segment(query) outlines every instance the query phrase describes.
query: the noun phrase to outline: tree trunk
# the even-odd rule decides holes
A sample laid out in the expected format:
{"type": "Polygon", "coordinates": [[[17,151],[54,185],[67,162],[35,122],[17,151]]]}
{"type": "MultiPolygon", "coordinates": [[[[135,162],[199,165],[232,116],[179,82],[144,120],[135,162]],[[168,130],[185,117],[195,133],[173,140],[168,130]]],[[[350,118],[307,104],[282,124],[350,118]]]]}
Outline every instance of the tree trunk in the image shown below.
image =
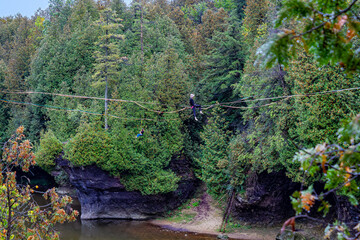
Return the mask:
{"type": "MultiPolygon", "coordinates": [[[[108,87],[107,70],[107,65],[105,65],[105,84],[106,82],[105,91],[105,117],[104,115],[105,123],[105,130],[109,129],[108,128],[107,116],[108,112],[108,87]]],[[[106,47],[106,59],[108,59],[108,50],[106,47]]],[[[106,35],[108,35],[108,30],[106,30],[106,35]]],[[[107,39],[106,41],[108,41],[107,39]]],[[[108,22],[107,23],[108,25],[108,22]]]]}
{"type": "Polygon", "coordinates": [[[108,127],[107,119],[108,109],[108,85],[107,76],[105,76],[105,80],[106,84],[105,89],[105,117],[104,115],[105,121],[105,128],[107,131],[108,127]]]}
{"type": "Polygon", "coordinates": [[[142,0],[141,3],[141,9],[140,7],[141,11],[141,54],[142,52],[141,58],[142,63],[143,61],[144,54],[143,45],[143,11],[142,0]]]}
{"type": "Polygon", "coordinates": [[[227,222],[231,213],[231,211],[233,204],[236,192],[236,191],[234,188],[229,199],[226,210],[223,217],[222,223],[220,229],[221,232],[225,233],[226,229],[227,222]]]}

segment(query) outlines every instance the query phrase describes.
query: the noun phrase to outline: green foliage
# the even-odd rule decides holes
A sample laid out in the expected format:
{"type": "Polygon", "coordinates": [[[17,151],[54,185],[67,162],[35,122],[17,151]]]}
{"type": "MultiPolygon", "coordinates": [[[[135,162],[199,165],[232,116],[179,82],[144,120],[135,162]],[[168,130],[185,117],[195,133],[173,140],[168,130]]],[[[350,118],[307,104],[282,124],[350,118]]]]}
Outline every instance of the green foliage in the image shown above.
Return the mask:
{"type": "Polygon", "coordinates": [[[246,6],[244,11],[245,15],[243,21],[242,28],[242,32],[245,49],[248,51],[254,47],[254,43],[256,39],[262,38],[266,34],[260,29],[267,28],[269,24],[268,21],[268,16],[269,10],[272,6],[270,1],[266,0],[252,1],[254,0],[246,0],[246,6]]]}
{"type": "MultiPolygon", "coordinates": [[[[285,168],[288,170],[288,175],[293,177],[297,171],[297,166],[290,161],[297,148],[291,142],[291,138],[289,130],[294,128],[295,121],[294,114],[296,113],[293,108],[292,99],[283,99],[285,100],[275,102],[271,101],[252,101],[246,102],[247,109],[245,109],[242,115],[247,126],[246,131],[238,138],[243,138],[246,144],[240,146],[245,146],[248,151],[247,156],[247,166],[252,170],[256,172],[279,170],[285,168]]],[[[256,41],[254,47],[251,51],[244,68],[244,72],[240,81],[236,86],[238,92],[240,92],[240,96],[250,98],[254,96],[257,98],[266,98],[276,96],[290,95],[292,87],[291,79],[286,79],[281,69],[276,68],[266,71],[259,70],[254,64],[256,56],[255,51],[260,42],[256,41]]]]}
{"type": "Polygon", "coordinates": [[[129,191],[138,190],[143,194],[151,194],[164,193],[176,190],[179,179],[171,170],[164,170],[168,165],[173,155],[180,150],[180,135],[177,123],[167,122],[159,122],[157,126],[148,126],[145,130],[144,136],[137,139],[135,129],[127,129],[115,122],[110,133],[89,124],[85,124],[81,125],[76,136],[69,141],[65,148],[65,157],[76,166],[96,165],[109,173],[120,178],[122,182],[129,191]],[[156,138],[151,132],[156,133],[156,138]]]}
{"type": "Polygon", "coordinates": [[[91,165],[95,164],[99,166],[104,166],[110,158],[111,151],[113,148],[109,134],[98,128],[90,124],[84,124],[79,126],[78,132],[66,145],[64,150],[66,159],[76,166],[84,166],[91,165]]]}
{"type": "Polygon", "coordinates": [[[144,75],[145,79],[144,83],[147,84],[148,91],[152,89],[154,99],[166,106],[173,106],[177,107],[182,105],[186,101],[189,90],[189,78],[184,64],[174,49],[170,48],[163,53],[158,55],[154,55],[154,57],[149,59],[144,70],[144,75]]]}
{"type": "Polygon", "coordinates": [[[177,184],[180,179],[178,176],[171,171],[167,170],[158,170],[155,172],[145,172],[141,175],[130,176],[128,175],[121,179],[126,186],[127,190],[131,191],[136,190],[140,190],[142,194],[146,195],[164,193],[170,192],[176,190],[178,186],[177,184]]]}
{"type": "MultiPolygon", "coordinates": [[[[5,106],[1,104],[0,107],[0,122],[2,122],[2,124],[0,126],[0,142],[2,142],[6,140],[6,133],[5,135],[8,126],[9,116],[9,110],[8,106],[5,106]]],[[[3,83],[5,79],[6,67],[6,66],[3,60],[0,60],[0,90],[4,89],[3,83]]],[[[0,94],[0,98],[5,98],[5,94],[0,94]]]]}
{"type": "Polygon", "coordinates": [[[96,60],[95,69],[93,76],[93,78],[97,80],[96,85],[104,85],[108,78],[109,81],[114,81],[118,74],[118,70],[119,65],[123,60],[119,52],[119,41],[124,39],[123,35],[118,34],[119,28],[123,26],[119,22],[121,21],[111,9],[106,9],[101,12],[100,19],[96,23],[100,29],[100,34],[96,43],[98,47],[94,53],[94,56],[96,60]]]}
{"type": "Polygon", "coordinates": [[[251,147],[243,135],[239,134],[239,135],[235,137],[230,141],[229,148],[229,160],[230,158],[228,169],[229,174],[230,178],[230,182],[229,186],[234,189],[235,189],[238,194],[244,192],[245,181],[251,167],[250,163],[252,156],[251,151],[251,147]]]}
{"type": "Polygon", "coordinates": [[[202,200],[197,200],[199,201],[196,201],[192,203],[192,207],[198,207],[200,205],[201,201],[202,200]]]}
{"type": "Polygon", "coordinates": [[[36,152],[35,155],[37,159],[37,164],[42,168],[48,172],[50,172],[54,169],[55,165],[55,161],[54,161],[60,154],[63,150],[63,147],[61,142],[59,141],[51,130],[48,130],[47,132],[41,135],[39,147],[36,152]]]}
{"type": "Polygon", "coordinates": [[[171,5],[162,1],[135,3],[128,9],[122,0],[96,2],[92,0],[65,1],[51,0],[47,17],[39,16],[30,20],[20,16],[0,18],[0,90],[23,91],[43,91],[51,94],[1,94],[1,98],[34,104],[56,106],[59,111],[51,111],[45,107],[5,104],[0,104],[0,138],[4,139],[20,124],[26,125],[31,139],[37,140],[42,129],[57,129],[53,134],[47,133],[40,143],[39,164],[50,171],[59,146],[59,141],[69,141],[65,154],[75,166],[94,164],[120,179],[128,190],[137,190],[147,195],[176,190],[179,177],[168,169],[170,161],[180,157],[192,160],[198,176],[207,183],[210,192],[219,196],[230,190],[244,191],[244,183],[249,170],[254,172],[286,170],[288,176],[297,181],[306,180],[308,184],[320,174],[315,174],[317,167],[308,172],[315,176],[305,176],[299,169],[301,162],[291,160],[298,148],[314,146],[317,142],[336,141],[335,133],[341,119],[354,115],[360,110],[355,91],[317,95],[311,93],[359,86],[359,77],[348,78],[341,67],[351,70],[355,69],[358,59],[358,23],[355,14],[358,10],[358,3],[339,0],[332,2],[321,0],[309,1],[287,0],[281,4],[276,0],[217,0],[213,2],[178,0],[171,5]],[[217,102],[231,102],[224,112],[217,110],[208,115],[206,109],[200,122],[194,122],[190,110],[175,112],[188,106],[188,93],[195,93],[200,104],[207,105],[217,102]],[[104,101],[99,99],[86,99],[79,96],[103,97],[137,101],[142,103],[106,101],[105,114],[110,127],[105,132],[101,129],[104,119],[104,101]],[[307,96],[275,100],[253,101],[259,98],[269,98],[294,94],[307,96]],[[257,63],[274,66],[268,70],[259,69],[257,63]],[[134,138],[143,127],[145,131],[144,137],[134,138]],[[229,129],[234,129],[234,136],[230,139],[229,129]],[[64,93],[80,97],[63,97],[64,93]],[[277,15],[276,26],[274,31],[273,21],[277,15]],[[326,63],[340,64],[338,68],[326,63]]]}
{"type": "Polygon", "coordinates": [[[111,9],[105,9],[101,11],[100,18],[96,23],[100,28],[100,34],[99,39],[97,43],[98,49],[95,50],[94,55],[96,62],[94,67],[94,71],[93,78],[96,80],[93,84],[94,87],[104,89],[105,107],[105,129],[108,129],[107,117],[108,111],[108,100],[109,83],[113,83],[118,76],[119,72],[120,63],[127,59],[126,57],[121,57],[119,51],[119,41],[124,39],[123,35],[118,34],[118,29],[123,26],[118,22],[122,21],[117,17],[115,12],[111,9]]]}
{"type": "MultiPolygon", "coordinates": [[[[316,201],[320,201],[321,205],[317,210],[323,212],[325,216],[329,211],[330,206],[329,202],[324,198],[333,192],[339,195],[346,196],[352,205],[357,206],[359,202],[358,193],[359,188],[357,179],[359,175],[360,168],[359,165],[360,155],[358,151],[360,147],[360,114],[351,121],[345,121],[337,133],[337,140],[330,144],[327,143],[319,144],[316,147],[299,151],[294,157],[294,161],[300,162],[302,171],[306,174],[312,176],[315,174],[321,174],[322,178],[325,183],[324,192],[315,192],[311,185],[307,190],[294,193],[292,200],[293,206],[298,215],[305,209],[308,213],[314,206],[316,201]]],[[[333,225],[329,225],[325,232],[328,237],[334,230],[338,230],[338,239],[344,239],[351,236],[348,226],[336,221],[333,225]]],[[[353,228],[358,232],[359,228],[353,228]]]]}
{"type": "Polygon", "coordinates": [[[208,191],[216,196],[221,196],[226,193],[229,182],[229,176],[228,169],[229,161],[228,152],[229,132],[226,131],[226,124],[224,120],[220,117],[220,113],[219,109],[213,111],[213,117],[209,118],[208,123],[204,128],[204,131],[200,134],[202,139],[205,142],[200,146],[201,151],[201,155],[196,160],[200,166],[200,174],[199,178],[206,183],[208,191]]]}
{"type": "MultiPolygon", "coordinates": [[[[205,2],[200,2],[195,5],[191,6],[185,6],[181,7],[181,9],[184,13],[185,14],[185,18],[190,18],[193,22],[197,23],[201,23],[202,21],[202,17],[204,13],[207,9],[207,3],[205,2]]],[[[226,3],[220,2],[219,1],[219,5],[222,4],[226,5],[226,3]]]]}
{"type": "Polygon", "coordinates": [[[95,19],[99,17],[99,13],[96,8],[95,2],[92,0],[76,0],[78,1],[74,1],[71,13],[70,21],[71,21],[72,28],[77,29],[83,29],[88,27],[95,19]]]}
{"type": "MultiPolygon", "coordinates": [[[[298,171],[299,163],[290,161],[292,157],[299,147],[310,146],[319,141],[324,141],[328,138],[332,139],[332,135],[339,126],[337,122],[357,112],[359,107],[354,93],[346,92],[339,94],[328,94],[306,97],[306,94],[337,89],[355,87],[359,84],[357,78],[350,79],[345,76],[340,68],[326,66],[319,68],[315,58],[294,47],[297,57],[288,63],[288,67],[284,69],[278,65],[269,70],[259,69],[254,63],[267,60],[257,58],[256,49],[267,40],[263,37],[270,31],[270,25],[265,21],[262,26],[267,28],[258,28],[253,47],[248,53],[241,81],[235,86],[241,97],[267,98],[290,95],[304,95],[304,97],[297,97],[275,101],[268,100],[262,101],[251,101],[246,102],[248,108],[243,112],[243,117],[247,126],[246,132],[239,136],[239,140],[245,138],[244,142],[251,147],[246,148],[247,161],[242,161],[255,172],[279,170],[285,168],[288,176],[299,182],[302,178],[302,174],[298,171]]],[[[269,14],[258,9],[255,13],[265,16],[269,14]]],[[[255,14],[251,10],[249,5],[244,13],[255,14]]],[[[243,29],[245,39],[249,33],[247,29],[243,29]]],[[[247,26],[246,19],[243,26],[247,26]]]]}
{"type": "MultiPolygon", "coordinates": [[[[336,94],[325,94],[309,97],[298,97],[294,99],[293,105],[296,110],[296,126],[291,130],[299,143],[306,147],[310,147],[317,143],[327,139],[331,142],[335,140],[335,134],[340,126],[340,121],[351,116],[355,116],[360,110],[357,94],[356,92],[349,91],[347,92],[340,92],[336,94]]],[[[320,68],[317,64],[316,60],[298,51],[299,58],[291,62],[288,69],[287,81],[292,81],[294,85],[292,89],[292,94],[304,94],[318,92],[329,91],[336,89],[351,88],[360,86],[359,78],[348,78],[339,67],[324,66],[320,68]]]]}
{"type": "MultiPolygon", "coordinates": [[[[79,89],[77,84],[78,78],[83,78],[87,77],[87,85],[89,85],[89,72],[91,71],[94,61],[92,56],[94,47],[94,43],[97,38],[97,31],[91,25],[86,28],[76,29],[72,32],[65,32],[63,36],[56,38],[51,35],[46,35],[42,45],[34,56],[32,63],[32,68],[30,77],[28,78],[28,82],[32,89],[36,89],[40,91],[68,94],[77,93],[84,93],[84,89],[79,89]]],[[[38,134],[46,126],[59,130],[54,133],[60,140],[65,141],[71,136],[75,134],[75,129],[79,124],[79,120],[74,118],[74,113],[70,113],[63,111],[48,111],[43,108],[32,107],[32,119],[31,124],[34,133],[38,134]]],[[[61,97],[52,97],[41,95],[33,95],[30,101],[42,105],[47,105],[73,109],[78,107],[83,110],[82,106],[72,99],[61,97]]],[[[88,93],[94,93],[93,89],[87,88],[88,93]]]]}
{"type": "Polygon", "coordinates": [[[176,190],[179,179],[171,170],[165,170],[169,164],[174,155],[180,152],[181,144],[180,122],[177,120],[168,120],[159,118],[156,124],[147,123],[146,127],[144,127],[145,132],[143,136],[136,138],[137,130],[142,130],[134,124],[132,128],[129,122],[126,124],[128,127],[118,123],[113,123],[112,136],[113,147],[111,158],[103,168],[116,176],[119,176],[121,180],[129,190],[138,190],[145,194],[152,194],[168,192],[176,190]]]}
{"type": "Polygon", "coordinates": [[[358,54],[358,47],[354,41],[359,34],[360,26],[357,14],[360,5],[355,1],[350,2],[346,0],[327,1],[323,0],[310,1],[286,0],[283,4],[279,13],[279,16],[276,21],[275,27],[280,28],[285,28],[275,35],[259,50],[260,56],[265,58],[264,64],[269,67],[279,64],[287,66],[290,59],[296,55],[295,47],[299,46],[315,57],[316,61],[322,65],[330,64],[333,65],[340,65],[344,67],[349,71],[353,71],[357,69],[360,61],[358,54]],[[288,28],[287,24],[297,22],[288,28]]]}
{"type": "Polygon", "coordinates": [[[206,69],[204,73],[204,76],[198,86],[201,98],[207,102],[217,101],[220,102],[228,102],[233,100],[233,89],[232,85],[240,81],[245,60],[244,51],[242,45],[242,40],[240,32],[240,22],[233,12],[229,19],[226,30],[225,32],[216,32],[213,37],[214,38],[208,40],[213,50],[211,51],[209,55],[205,57],[206,65],[206,69]]]}
{"type": "Polygon", "coordinates": [[[245,16],[244,9],[245,11],[246,4],[246,0],[233,0],[235,7],[234,9],[233,7],[233,10],[235,13],[238,19],[242,20],[245,16]]]}
{"type": "Polygon", "coordinates": [[[228,11],[230,11],[236,8],[236,5],[233,0],[214,0],[216,1],[214,3],[215,7],[219,8],[223,8],[228,11]]]}

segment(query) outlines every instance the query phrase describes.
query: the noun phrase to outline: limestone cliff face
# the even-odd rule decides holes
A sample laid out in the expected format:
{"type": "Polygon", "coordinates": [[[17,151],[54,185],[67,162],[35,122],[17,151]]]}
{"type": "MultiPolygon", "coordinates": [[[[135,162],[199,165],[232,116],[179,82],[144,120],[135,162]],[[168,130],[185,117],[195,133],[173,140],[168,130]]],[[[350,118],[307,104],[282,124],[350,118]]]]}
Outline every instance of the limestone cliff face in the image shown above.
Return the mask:
{"type": "MultiPolygon", "coordinates": [[[[243,196],[237,195],[233,212],[237,219],[248,222],[263,223],[270,223],[279,222],[283,223],[286,219],[295,215],[295,212],[292,207],[290,197],[295,191],[299,191],[301,186],[300,183],[293,183],[286,175],[284,171],[269,173],[265,172],[258,174],[252,173],[250,172],[246,181],[246,192],[243,196]]],[[[342,196],[337,196],[334,194],[330,194],[326,199],[332,207],[328,215],[324,220],[330,222],[334,221],[335,218],[343,222],[351,223],[359,221],[360,211],[357,207],[352,206],[346,197],[342,196]]],[[[318,182],[314,182],[314,189],[319,193],[324,191],[324,183],[318,182]]],[[[319,205],[318,203],[309,215],[316,218],[322,219],[323,214],[316,211],[316,209],[319,205]]]]}
{"type": "Polygon", "coordinates": [[[238,219],[250,222],[275,222],[282,221],[287,218],[292,216],[296,213],[292,209],[290,198],[294,191],[299,190],[301,184],[297,183],[293,183],[290,179],[286,177],[285,172],[274,172],[270,173],[264,172],[258,175],[254,173],[249,172],[246,184],[246,192],[244,196],[239,195],[236,199],[234,212],[238,219]]]}
{"type": "Polygon", "coordinates": [[[198,182],[190,169],[190,164],[182,159],[173,159],[169,166],[174,172],[183,177],[177,190],[171,193],[154,195],[143,195],[137,191],[128,192],[118,179],[110,176],[106,172],[95,166],[77,167],[71,167],[68,161],[60,159],[57,162],[66,172],[69,176],[70,183],[77,189],[78,196],[81,206],[81,219],[129,219],[140,220],[153,218],[161,215],[168,211],[176,208],[188,199],[194,192],[198,182]]]}

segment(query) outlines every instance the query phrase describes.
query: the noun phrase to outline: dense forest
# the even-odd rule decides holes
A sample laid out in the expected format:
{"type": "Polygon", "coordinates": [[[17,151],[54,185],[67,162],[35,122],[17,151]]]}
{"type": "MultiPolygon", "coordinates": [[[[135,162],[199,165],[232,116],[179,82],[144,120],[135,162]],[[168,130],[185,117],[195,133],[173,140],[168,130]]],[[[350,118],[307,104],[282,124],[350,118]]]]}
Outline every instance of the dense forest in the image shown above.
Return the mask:
{"type": "MultiPolygon", "coordinates": [[[[75,166],[96,165],[122,181],[128,190],[137,190],[146,195],[175,191],[180,178],[167,167],[173,157],[189,159],[199,179],[206,183],[208,193],[219,198],[233,191],[244,192],[246,178],[251,174],[283,171],[295,182],[304,181],[308,184],[320,178],[316,175],[304,176],[303,161],[293,160],[300,149],[309,149],[322,142],[333,143],[343,136],[338,131],[343,121],[355,117],[360,110],[357,91],[332,91],[360,87],[359,75],[347,72],[342,64],[319,63],[319,54],[300,46],[291,46],[292,58],[285,54],[286,64],[273,64],[267,68],[260,66],[267,60],[258,55],[277,31],[274,21],[285,4],[277,0],[135,0],[128,6],[121,0],[50,0],[48,9],[37,12],[30,18],[19,15],[0,18],[0,142],[6,141],[19,126],[24,126],[26,134],[34,145],[38,164],[49,173],[55,166],[54,158],[61,153],[75,166]],[[195,103],[202,105],[203,115],[196,108],[196,122],[189,104],[190,93],[195,94],[195,103]],[[143,135],[136,138],[141,129],[145,129],[143,135]]],[[[280,26],[308,29],[306,23],[288,20],[280,26]]],[[[280,52],[288,49],[277,47],[280,52]]],[[[356,203],[357,196],[351,195],[356,203]]],[[[353,44],[358,44],[356,36],[353,44]]]]}

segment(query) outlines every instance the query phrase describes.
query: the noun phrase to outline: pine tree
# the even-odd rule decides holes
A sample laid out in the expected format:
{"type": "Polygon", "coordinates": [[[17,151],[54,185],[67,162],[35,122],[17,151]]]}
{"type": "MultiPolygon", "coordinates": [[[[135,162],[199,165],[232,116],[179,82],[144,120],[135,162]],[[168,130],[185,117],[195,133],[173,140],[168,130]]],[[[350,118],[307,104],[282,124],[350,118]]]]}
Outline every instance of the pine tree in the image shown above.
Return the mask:
{"type": "MultiPolygon", "coordinates": [[[[331,142],[336,140],[334,138],[342,120],[350,117],[355,117],[360,110],[360,105],[358,101],[358,93],[351,91],[347,91],[334,94],[326,94],[309,97],[299,97],[294,99],[294,104],[296,116],[296,126],[293,130],[296,135],[297,144],[306,147],[312,146],[327,139],[331,142]]],[[[339,67],[327,66],[319,67],[315,59],[300,50],[298,52],[298,59],[291,61],[289,65],[286,78],[294,83],[292,94],[304,94],[350,88],[360,87],[360,78],[350,78],[345,75],[343,70],[339,67]]]]}
{"type": "Polygon", "coordinates": [[[241,35],[240,23],[235,14],[235,12],[232,12],[226,31],[222,32],[216,32],[214,36],[209,40],[209,44],[213,49],[209,55],[205,57],[206,67],[203,78],[198,86],[201,97],[207,102],[215,101],[222,102],[229,102],[233,97],[233,89],[232,85],[239,82],[241,77],[242,72],[245,61],[245,59],[241,35]]]}
{"type": "Polygon", "coordinates": [[[221,196],[226,193],[230,178],[228,170],[229,162],[229,149],[228,145],[229,141],[229,132],[225,130],[227,124],[221,116],[221,111],[218,109],[214,109],[212,113],[214,115],[208,120],[208,124],[204,127],[204,131],[200,134],[204,144],[201,145],[201,156],[196,159],[200,167],[200,179],[206,183],[209,192],[217,196],[221,196]]]}
{"type": "Polygon", "coordinates": [[[189,90],[189,78],[185,67],[182,61],[179,57],[174,48],[169,48],[163,53],[156,56],[156,55],[147,62],[147,66],[145,68],[144,76],[145,76],[148,86],[152,88],[154,94],[154,98],[159,102],[165,107],[180,107],[186,101],[189,90]]]}
{"type": "MultiPolygon", "coordinates": [[[[242,33],[244,38],[243,39],[247,52],[252,48],[254,43],[259,36],[260,31],[264,28],[264,26],[269,24],[267,20],[267,16],[269,12],[271,4],[270,0],[246,0],[246,6],[244,10],[245,14],[243,21],[242,27],[243,29],[242,33]]],[[[265,30],[267,27],[265,26],[265,30]]],[[[272,10],[275,11],[275,9],[272,10]]]]}
{"type": "MultiPolygon", "coordinates": [[[[2,142],[6,140],[6,131],[8,126],[9,112],[9,106],[7,106],[2,102],[0,102],[0,122],[2,123],[0,126],[0,142],[2,142]]],[[[4,90],[3,82],[4,82],[6,70],[6,66],[3,60],[0,60],[0,90],[4,90]]],[[[1,99],[5,99],[6,94],[0,93],[0,97],[1,99]]]]}
{"type": "Polygon", "coordinates": [[[100,19],[97,22],[102,31],[102,33],[99,37],[97,44],[99,48],[94,54],[96,59],[95,70],[93,77],[96,81],[94,85],[98,87],[100,86],[105,87],[105,94],[104,92],[105,100],[105,129],[108,129],[107,117],[108,111],[108,100],[109,82],[114,81],[118,77],[119,67],[119,63],[123,62],[125,58],[120,56],[118,44],[119,44],[119,40],[123,40],[124,36],[116,33],[118,32],[118,28],[122,26],[119,22],[120,21],[111,9],[104,9],[101,13],[100,19]]]}

